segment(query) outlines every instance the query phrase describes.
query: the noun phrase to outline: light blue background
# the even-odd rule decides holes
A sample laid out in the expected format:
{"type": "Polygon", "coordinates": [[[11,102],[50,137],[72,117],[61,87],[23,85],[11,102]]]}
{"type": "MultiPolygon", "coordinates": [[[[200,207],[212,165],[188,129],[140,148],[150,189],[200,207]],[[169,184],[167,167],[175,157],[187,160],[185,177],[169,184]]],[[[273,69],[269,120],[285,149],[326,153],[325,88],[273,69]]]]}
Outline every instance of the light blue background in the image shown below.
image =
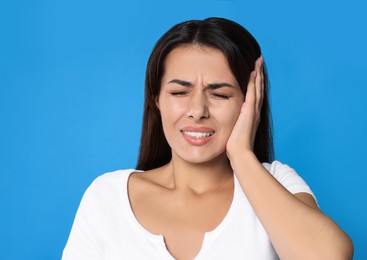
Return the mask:
{"type": "Polygon", "coordinates": [[[323,211],[332,218],[352,237],[355,247],[355,259],[367,259],[366,236],[367,232],[366,173],[366,84],[367,66],[366,5],[363,0],[339,1],[250,1],[228,0],[206,1],[98,1],[94,0],[74,1],[21,1],[13,0],[0,2],[0,206],[1,212],[0,259],[59,259],[67,238],[82,194],[93,179],[104,172],[135,166],[141,129],[144,75],[147,58],[156,40],[173,25],[184,20],[220,16],[235,20],[250,30],[261,44],[270,74],[277,159],[294,167],[311,186],[323,211]]]}

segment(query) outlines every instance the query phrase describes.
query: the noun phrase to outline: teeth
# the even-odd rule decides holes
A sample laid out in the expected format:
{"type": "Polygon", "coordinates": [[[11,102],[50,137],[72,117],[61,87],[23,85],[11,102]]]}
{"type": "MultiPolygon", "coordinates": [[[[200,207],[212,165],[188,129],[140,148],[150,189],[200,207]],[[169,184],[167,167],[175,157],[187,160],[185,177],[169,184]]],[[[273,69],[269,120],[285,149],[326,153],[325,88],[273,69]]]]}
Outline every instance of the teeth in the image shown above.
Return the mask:
{"type": "Polygon", "coordinates": [[[208,137],[214,134],[214,131],[210,132],[195,132],[185,131],[181,131],[186,135],[191,136],[197,138],[201,138],[208,137]]]}

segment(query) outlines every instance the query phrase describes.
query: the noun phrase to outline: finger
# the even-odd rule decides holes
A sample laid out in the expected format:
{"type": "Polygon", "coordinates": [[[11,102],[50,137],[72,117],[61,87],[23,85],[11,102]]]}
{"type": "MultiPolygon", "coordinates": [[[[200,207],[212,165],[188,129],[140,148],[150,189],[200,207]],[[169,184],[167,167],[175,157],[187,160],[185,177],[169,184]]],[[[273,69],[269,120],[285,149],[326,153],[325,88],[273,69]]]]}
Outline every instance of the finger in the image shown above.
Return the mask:
{"type": "Polygon", "coordinates": [[[256,80],[256,100],[255,109],[258,114],[261,109],[263,94],[263,82],[262,63],[262,56],[261,56],[256,60],[255,65],[255,69],[257,73],[256,80]]]}
{"type": "Polygon", "coordinates": [[[252,109],[255,105],[256,101],[256,77],[257,73],[255,69],[254,71],[251,72],[250,77],[247,88],[245,100],[245,106],[252,109]]]}
{"type": "Polygon", "coordinates": [[[259,108],[261,112],[262,104],[263,106],[264,94],[265,85],[264,70],[264,62],[262,54],[260,57],[261,59],[261,66],[260,70],[261,78],[261,86],[260,84],[261,90],[261,99],[259,108]]]}

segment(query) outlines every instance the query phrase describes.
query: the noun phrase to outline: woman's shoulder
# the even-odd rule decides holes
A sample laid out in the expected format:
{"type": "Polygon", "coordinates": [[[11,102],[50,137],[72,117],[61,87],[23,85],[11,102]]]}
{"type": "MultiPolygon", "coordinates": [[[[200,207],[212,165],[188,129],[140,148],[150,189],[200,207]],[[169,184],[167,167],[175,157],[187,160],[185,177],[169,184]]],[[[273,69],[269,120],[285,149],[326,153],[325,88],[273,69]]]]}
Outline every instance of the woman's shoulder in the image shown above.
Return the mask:
{"type": "Polygon", "coordinates": [[[271,163],[262,163],[262,164],[269,172],[272,176],[276,179],[286,188],[293,194],[301,192],[305,192],[310,194],[314,196],[310,188],[304,180],[293,168],[286,164],[282,163],[276,160],[271,163]]]}
{"type": "Polygon", "coordinates": [[[123,182],[128,179],[130,175],[136,171],[135,169],[127,169],[123,170],[118,170],[105,173],[100,175],[94,179],[90,186],[91,187],[103,187],[117,184],[123,182]]]}
{"type": "Polygon", "coordinates": [[[295,170],[291,167],[288,165],[281,162],[277,160],[272,161],[271,163],[265,162],[262,163],[263,167],[267,169],[274,177],[277,175],[287,173],[297,174],[295,170]]]}
{"type": "Polygon", "coordinates": [[[83,197],[86,199],[89,198],[107,198],[115,196],[120,193],[126,190],[129,177],[133,173],[138,170],[133,169],[127,169],[125,170],[118,170],[105,173],[95,178],[89,186],[85,192],[83,197]]]}
{"type": "Polygon", "coordinates": [[[166,175],[162,169],[163,168],[157,168],[152,170],[142,171],[135,171],[129,176],[128,183],[128,188],[130,197],[140,196],[144,197],[149,196],[153,193],[167,186],[167,180],[166,175]]]}
{"type": "Polygon", "coordinates": [[[167,166],[163,166],[161,167],[145,171],[135,171],[130,175],[129,182],[129,187],[138,184],[141,188],[143,190],[150,187],[154,188],[155,187],[164,187],[169,186],[169,184],[172,180],[170,173],[167,166]]]}
{"type": "Polygon", "coordinates": [[[128,188],[135,187],[139,187],[139,190],[144,190],[147,186],[152,185],[157,185],[157,181],[159,182],[160,178],[159,171],[155,170],[145,171],[133,169],[126,169],[122,170],[118,170],[105,173],[95,178],[89,186],[86,193],[92,193],[97,194],[104,193],[112,193],[119,192],[128,188]]]}

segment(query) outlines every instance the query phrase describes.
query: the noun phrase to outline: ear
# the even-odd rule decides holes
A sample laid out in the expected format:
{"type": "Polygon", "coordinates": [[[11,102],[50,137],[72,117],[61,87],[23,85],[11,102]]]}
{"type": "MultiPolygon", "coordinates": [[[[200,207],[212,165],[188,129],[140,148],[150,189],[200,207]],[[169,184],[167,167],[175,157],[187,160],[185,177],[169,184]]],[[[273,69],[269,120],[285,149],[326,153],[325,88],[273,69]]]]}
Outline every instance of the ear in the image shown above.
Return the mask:
{"type": "Polygon", "coordinates": [[[159,104],[159,96],[156,96],[155,99],[155,103],[158,109],[160,109],[159,104]]]}

